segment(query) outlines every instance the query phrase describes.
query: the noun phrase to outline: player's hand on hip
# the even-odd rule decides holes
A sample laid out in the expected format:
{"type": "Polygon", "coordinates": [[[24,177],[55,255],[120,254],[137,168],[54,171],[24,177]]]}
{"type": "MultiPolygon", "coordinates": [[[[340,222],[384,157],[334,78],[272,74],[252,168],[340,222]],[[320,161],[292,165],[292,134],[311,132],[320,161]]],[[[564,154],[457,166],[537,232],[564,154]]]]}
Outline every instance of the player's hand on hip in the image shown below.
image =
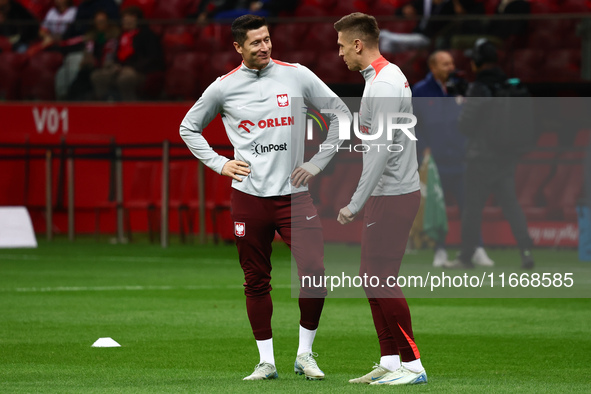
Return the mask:
{"type": "Polygon", "coordinates": [[[306,186],[311,178],[320,173],[321,169],[314,164],[310,163],[311,162],[306,162],[294,170],[291,176],[292,183],[295,187],[299,187],[301,185],[306,186]]]}
{"type": "Polygon", "coordinates": [[[314,175],[309,172],[305,169],[301,167],[297,167],[293,172],[291,176],[291,181],[293,186],[298,187],[302,185],[305,186],[309,183],[308,182],[314,175]]]}
{"type": "Polygon", "coordinates": [[[248,176],[251,171],[249,167],[248,163],[238,160],[230,160],[224,164],[221,174],[222,175],[230,177],[242,183],[242,178],[239,176],[248,176]]]}
{"type": "Polygon", "coordinates": [[[337,220],[340,224],[344,225],[353,221],[356,215],[352,213],[348,207],[343,207],[339,212],[337,220]]]}

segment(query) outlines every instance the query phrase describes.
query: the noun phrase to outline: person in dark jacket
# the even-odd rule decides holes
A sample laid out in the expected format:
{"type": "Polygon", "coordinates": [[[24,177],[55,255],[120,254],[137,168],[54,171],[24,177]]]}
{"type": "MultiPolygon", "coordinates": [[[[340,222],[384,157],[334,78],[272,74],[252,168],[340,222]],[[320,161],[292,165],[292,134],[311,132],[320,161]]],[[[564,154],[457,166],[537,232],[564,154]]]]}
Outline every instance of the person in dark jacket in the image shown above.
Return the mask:
{"type": "Polygon", "coordinates": [[[497,122],[492,116],[491,106],[494,100],[505,100],[509,98],[493,98],[496,90],[505,83],[507,77],[497,64],[498,58],[495,46],[485,39],[478,39],[469,55],[472,59],[471,64],[476,76],[475,81],[469,86],[459,120],[459,130],[468,137],[466,157],[467,161],[465,177],[465,205],[462,215],[462,246],[457,259],[446,265],[447,268],[474,268],[470,259],[478,243],[478,236],[481,226],[483,209],[490,194],[494,193],[510,226],[521,253],[522,269],[533,269],[534,261],[530,250],[533,243],[528,233],[526,218],[516,196],[514,175],[518,157],[515,153],[498,150],[491,142],[491,135],[495,135],[497,122]]]}
{"type": "Polygon", "coordinates": [[[68,91],[68,99],[73,101],[88,100],[92,99],[93,93],[93,86],[91,80],[91,75],[94,70],[99,69],[105,64],[114,63],[120,31],[116,24],[109,20],[108,15],[103,11],[98,11],[94,17],[94,27],[85,36],[85,50],[78,74],[68,91]]]}
{"type": "Polygon", "coordinates": [[[122,11],[122,33],[119,40],[115,58],[113,62],[104,62],[103,67],[92,72],[91,78],[96,98],[102,100],[109,98],[110,94],[114,91],[125,101],[137,100],[137,89],[143,85],[147,74],[164,70],[164,58],[159,38],[152,32],[148,26],[139,24],[143,17],[142,11],[138,7],[132,6],[122,11]]]}
{"type": "MultiPolygon", "coordinates": [[[[455,71],[454,59],[449,52],[440,50],[429,55],[428,64],[430,71],[427,76],[413,87],[413,104],[418,121],[416,129],[418,141],[418,152],[421,156],[430,153],[438,168],[442,188],[446,199],[453,195],[461,212],[464,206],[464,162],[466,137],[458,131],[458,119],[461,108],[461,98],[460,93],[465,93],[457,87],[463,84],[463,80],[454,75],[455,71]]],[[[433,266],[440,267],[449,260],[445,246],[445,239],[436,240],[433,266]]],[[[494,262],[490,259],[482,246],[481,240],[472,257],[472,263],[483,266],[493,266],[494,262]]]]}
{"type": "Polygon", "coordinates": [[[23,6],[14,0],[0,0],[0,36],[6,36],[12,45],[14,51],[19,52],[25,52],[31,42],[37,38],[39,27],[39,23],[31,13],[23,6]]]}
{"type": "Polygon", "coordinates": [[[98,12],[102,12],[106,14],[109,20],[119,21],[119,9],[117,3],[113,0],[82,0],[78,5],[75,19],[68,27],[62,37],[61,50],[65,56],[63,64],[55,75],[56,91],[56,97],[61,100],[68,98],[69,90],[79,73],[81,65],[84,59],[85,47],[85,34],[94,27],[92,24],[95,16],[98,12]]]}

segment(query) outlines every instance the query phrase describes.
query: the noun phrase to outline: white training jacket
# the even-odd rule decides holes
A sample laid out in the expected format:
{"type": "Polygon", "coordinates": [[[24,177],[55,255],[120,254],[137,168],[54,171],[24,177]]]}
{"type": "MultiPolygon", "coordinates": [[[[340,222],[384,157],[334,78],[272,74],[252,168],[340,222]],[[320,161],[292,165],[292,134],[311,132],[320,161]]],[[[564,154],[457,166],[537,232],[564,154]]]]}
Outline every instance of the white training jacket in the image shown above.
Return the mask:
{"type": "MultiPolygon", "coordinates": [[[[233,180],[232,187],[247,194],[263,197],[286,195],[307,190],[306,186],[295,187],[291,185],[290,178],[293,170],[303,164],[307,109],[304,100],[317,109],[338,109],[352,118],[350,112],[343,102],[314,74],[305,66],[272,60],[261,70],[249,69],[243,64],[227,74],[216,79],[187,113],[180,126],[180,135],[194,155],[206,165],[218,173],[229,159],[215,152],[202,135],[203,130],[220,113],[230,142],[234,148],[235,159],[248,163],[251,173],[240,182],[233,180]]],[[[334,150],[323,149],[313,156],[310,162],[320,169],[324,169],[342,142],[338,138],[338,123],[336,115],[326,114],[331,123],[324,144],[335,146],[334,150]]]]}
{"type": "MultiPolygon", "coordinates": [[[[410,139],[401,129],[397,129],[392,134],[392,139],[388,139],[386,113],[401,113],[413,115],[412,94],[406,78],[397,66],[380,57],[365,69],[360,71],[366,81],[359,113],[360,133],[370,136],[376,134],[379,126],[379,117],[383,119],[383,129],[380,137],[374,140],[361,141],[370,147],[363,153],[363,170],[356,190],[348,207],[353,214],[357,214],[363,207],[370,196],[388,196],[406,194],[419,190],[420,188],[416,147],[416,141],[410,139]],[[390,151],[386,148],[391,145],[390,151]]],[[[396,124],[408,123],[412,120],[404,118],[397,118],[396,124]]],[[[407,129],[410,134],[415,135],[414,126],[407,129]]]]}

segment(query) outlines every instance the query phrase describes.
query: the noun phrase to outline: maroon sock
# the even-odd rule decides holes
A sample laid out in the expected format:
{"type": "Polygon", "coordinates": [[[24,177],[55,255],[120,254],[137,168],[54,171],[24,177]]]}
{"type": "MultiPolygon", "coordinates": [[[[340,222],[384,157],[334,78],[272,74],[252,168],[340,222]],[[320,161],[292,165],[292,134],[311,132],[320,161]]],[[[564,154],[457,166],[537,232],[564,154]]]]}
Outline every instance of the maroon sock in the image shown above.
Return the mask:
{"type": "Polygon", "coordinates": [[[300,325],[305,328],[309,330],[316,330],[318,327],[321,314],[324,304],[325,298],[299,298],[300,317],[300,325]]]}
{"type": "Polygon", "coordinates": [[[398,355],[399,352],[393,337],[389,330],[388,325],[380,306],[376,298],[370,298],[368,299],[370,306],[372,315],[380,346],[381,357],[382,356],[398,355]]]}
{"type": "Polygon", "coordinates": [[[247,314],[256,340],[264,340],[272,338],[271,319],[273,311],[273,306],[270,292],[259,296],[247,296],[246,299],[247,314]]]}

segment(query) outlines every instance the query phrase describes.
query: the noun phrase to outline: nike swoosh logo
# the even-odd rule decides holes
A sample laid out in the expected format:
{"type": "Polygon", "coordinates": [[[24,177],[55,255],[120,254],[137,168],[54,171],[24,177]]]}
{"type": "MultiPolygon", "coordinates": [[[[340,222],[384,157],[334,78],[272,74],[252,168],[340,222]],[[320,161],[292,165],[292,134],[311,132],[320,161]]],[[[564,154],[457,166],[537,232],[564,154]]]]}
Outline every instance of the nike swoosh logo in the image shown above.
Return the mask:
{"type": "Polygon", "coordinates": [[[237,109],[240,110],[248,106],[248,103],[247,105],[241,106],[237,106],[237,109]]]}
{"type": "Polygon", "coordinates": [[[398,377],[400,378],[390,379],[392,380],[387,380],[383,381],[384,383],[387,382],[392,382],[400,379],[403,377],[398,377]]]}
{"type": "Polygon", "coordinates": [[[315,215],[310,217],[306,216],[307,221],[308,220],[310,220],[316,217],[318,215],[315,215]]]}
{"type": "Polygon", "coordinates": [[[378,380],[382,377],[372,377],[371,380],[373,381],[378,380]]]}
{"type": "Polygon", "coordinates": [[[368,228],[373,225],[377,223],[378,222],[375,222],[367,224],[367,226],[368,228]]]}

